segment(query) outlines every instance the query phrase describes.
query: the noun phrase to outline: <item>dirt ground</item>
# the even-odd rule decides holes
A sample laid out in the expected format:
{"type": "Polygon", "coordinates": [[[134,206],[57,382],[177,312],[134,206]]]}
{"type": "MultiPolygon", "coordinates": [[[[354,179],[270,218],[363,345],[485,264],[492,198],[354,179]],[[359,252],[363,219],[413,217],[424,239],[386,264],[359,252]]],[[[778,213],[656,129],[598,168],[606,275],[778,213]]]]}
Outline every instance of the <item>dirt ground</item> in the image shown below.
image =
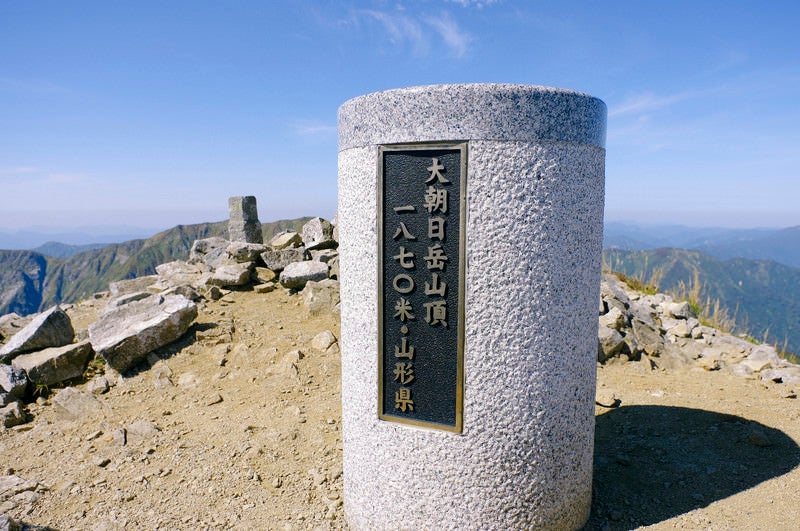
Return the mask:
{"type": "MultiPolygon", "coordinates": [[[[192,330],[177,343],[150,356],[150,367],[117,383],[75,420],[53,404],[57,389],[40,391],[48,397],[29,405],[32,422],[0,433],[0,475],[14,475],[39,485],[0,505],[0,511],[24,522],[63,530],[172,529],[334,529],[346,527],[342,505],[340,358],[337,343],[324,350],[310,346],[314,337],[327,330],[339,336],[338,315],[307,316],[299,296],[280,289],[270,293],[233,292],[218,301],[205,303],[192,330]]],[[[617,396],[616,408],[597,407],[594,510],[586,529],[630,529],[649,526],[655,529],[797,529],[800,518],[800,400],[787,398],[785,385],[767,386],[723,372],[647,370],[639,362],[598,367],[598,389],[617,396]]],[[[71,311],[76,328],[85,328],[105,301],[92,300],[71,311]]],[[[75,385],[88,393],[89,381],[75,385]]]]}

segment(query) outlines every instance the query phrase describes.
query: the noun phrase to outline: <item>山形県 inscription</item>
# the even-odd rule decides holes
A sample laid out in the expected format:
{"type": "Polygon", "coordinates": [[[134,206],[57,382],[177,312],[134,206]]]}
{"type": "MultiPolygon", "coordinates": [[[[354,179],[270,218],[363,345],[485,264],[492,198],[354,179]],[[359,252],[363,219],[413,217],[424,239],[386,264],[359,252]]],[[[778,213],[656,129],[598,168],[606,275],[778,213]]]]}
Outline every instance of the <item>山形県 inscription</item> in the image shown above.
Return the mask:
{"type": "Polygon", "coordinates": [[[462,427],[463,382],[463,347],[464,235],[466,184],[466,143],[451,144],[422,144],[382,146],[380,150],[378,191],[379,251],[379,419],[460,432],[462,427]]]}

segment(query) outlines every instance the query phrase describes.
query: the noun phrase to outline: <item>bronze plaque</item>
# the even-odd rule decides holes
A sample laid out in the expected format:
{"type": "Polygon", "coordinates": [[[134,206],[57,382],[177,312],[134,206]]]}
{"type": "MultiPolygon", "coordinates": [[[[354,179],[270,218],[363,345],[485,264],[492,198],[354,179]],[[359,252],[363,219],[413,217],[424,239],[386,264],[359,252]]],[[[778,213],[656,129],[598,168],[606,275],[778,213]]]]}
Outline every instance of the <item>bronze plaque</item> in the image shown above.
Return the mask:
{"type": "Polygon", "coordinates": [[[465,240],[467,143],[428,143],[380,146],[378,165],[378,309],[379,313],[378,370],[378,413],[381,420],[403,423],[455,432],[462,432],[463,387],[465,240]]]}

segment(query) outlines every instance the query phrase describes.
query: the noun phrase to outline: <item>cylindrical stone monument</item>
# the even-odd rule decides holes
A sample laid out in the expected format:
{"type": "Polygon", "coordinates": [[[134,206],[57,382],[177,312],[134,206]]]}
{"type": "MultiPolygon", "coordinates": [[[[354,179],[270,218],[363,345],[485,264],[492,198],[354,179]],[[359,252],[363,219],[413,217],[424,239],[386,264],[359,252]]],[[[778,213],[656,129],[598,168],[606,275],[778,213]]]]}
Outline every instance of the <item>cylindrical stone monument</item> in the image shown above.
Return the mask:
{"type": "Polygon", "coordinates": [[[345,102],[339,110],[339,228],[345,515],[354,529],[575,529],[583,525],[589,515],[592,483],[597,314],[601,264],[606,110],[604,102],[579,92],[535,86],[496,84],[468,84],[413,87],[370,94],[345,102]]]}

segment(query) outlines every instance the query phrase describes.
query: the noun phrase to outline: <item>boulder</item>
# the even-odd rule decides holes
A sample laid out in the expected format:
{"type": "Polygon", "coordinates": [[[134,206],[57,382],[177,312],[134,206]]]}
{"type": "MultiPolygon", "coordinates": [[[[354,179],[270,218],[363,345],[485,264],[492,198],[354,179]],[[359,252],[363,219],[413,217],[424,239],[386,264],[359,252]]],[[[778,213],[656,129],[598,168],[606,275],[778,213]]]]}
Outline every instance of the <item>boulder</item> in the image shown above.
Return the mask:
{"type": "Polygon", "coordinates": [[[258,259],[260,254],[269,249],[269,246],[259,243],[254,243],[240,242],[233,242],[225,249],[229,257],[237,263],[254,262],[258,259]]]}
{"type": "Polygon", "coordinates": [[[313,250],[309,252],[312,260],[328,263],[332,260],[338,257],[338,251],[334,249],[324,249],[322,250],[313,250]]]}
{"type": "Polygon", "coordinates": [[[302,262],[296,262],[288,264],[280,274],[280,282],[284,287],[292,289],[301,289],[310,281],[320,281],[328,278],[328,267],[325,263],[313,261],[306,261],[302,262]]]}
{"type": "Polygon", "coordinates": [[[128,294],[145,291],[157,282],[159,278],[158,275],[149,275],[146,276],[112,282],[109,285],[109,289],[112,297],[116,298],[128,294]]]}
{"type": "Polygon", "coordinates": [[[107,302],[105,307],[100,312],[101,315],[109,312],[120,306],[152,296],[153,293],[146,291],[139,291],[118,296],[111,299],[107,302]]]}
{"type": "Polygon", "coordinates": [[[599,317],[599,326],[610,328],[619,331],[625,323],[625,317],[622,311],[617,307],[613,307],[604,315],[599,317]]]}
{"type": "Polygon", "coordinates": [[[4,364],[0,366],[0,390],[4,391],[14,398],[19,399],[23,398],[28,385],[28,379],[25,372],[19,368],[4,364]]]}
{"type": "Polygon", "coordinates": [[[598,328],[598,361],[603,362],[620,352],[625,344],[623,336],[617,331],[611,328],[603,326],[598,328]]]}
{"type": "Polygon", "coordinates": [[[632,321],[633,334],[640,349],[650,356],[657,357],[664,351],[664,340],[657,329],[637,318],[633,318],[632,321]]]}
{"type": "Polygon", "coordinates": [[[190,251],[189,259],[189,263],[194,264],[205,264],[213,269],[228,262],[227,246],[231,243],[227,239],[219,237],[211,237],[194,241],[190,251]]]}
{"type": "Polygon", "coordinates": [[[82,375],[93,352],[90,342],[86,340],[79,343],[46,349],[36,352],[18,356],[12,362],[12,366],[27,373],[28,379],[34,384],[50,386],[82,375]]]}
{"type": "Polygon", "coordinates": [[[269,243],[269,245],[274,249],[279,250],[291,247],[296,247],[302,245],[302,237],[297,232],[288,230],[275,235],[269,243]]]}
{"type": "Polygon", "coordinates": [[[333,279],[339,279],[339,256],[333,258],[328,262],[329,270],[329,277],[333,279]]]}
{"type": "Polygon", "coordinates": [[[295,262],[301,262],[307,259],[307,254],[305,248],[300,247],[298,248],[289,248],[281,250],[268,250],[261,254],[261,258],[266,267],[277,273],[281,272],[288,264],[295,262]]]}
{"type": "Polygon", "coordinates": [[[316,315],[325,312],[333,311],[340,301],[339,282],[332,279],[326,279],[319,281],[311,281],[307,282],[301,294],[303,302],[309,314],[316,315]]]}
{"type": "Polygon", "coordinates": [[[252,266],[252,262],[247,263],[240,263],[225,265],[218,268],[208,280],[206,284],[223,287],[234,286],[241,286],[250,283],[250,270],[252,266]]]}
{"type": "Polygon", "coordinates": [[[26,414],[20,402],[15,401],[0,409],[0,425],[5,428],[8,428],[26,423],[26,414]]]}
{"type": "Polygon", "coordinates": [[[38,315],[27,325],[13,336],[10,341],[0,348],[0,363],[6,363],[20,354],[45,348],[62,346],[71,343],[74,337],[74,331],[69,317],[59,306],[55,306],[50,309],[38,315]]]}
{"type": "Polygon", "coordinates": [[[13,312],[0,317],[0,340],[10,338],[30,322],[31,318],[21,317],[17,314],[13,312]]]}
{"type": "Polygon", "coordinates": [[[23,531],[23,527],[21,523],[5,514],[0,514],[0,531],[23,531]]]}
{"type": "Polygon", "coordinates": [[[337,247],[338,243],[333,239],[333,225],[329,222],[321,218],[317,217],[308,221],[302,228],[302,240],[304,245],[309,251],[313,249],[328,249],[337,247]]]}
{"type": "Polygon", "coordinates": [[[762,380],[770,380],[772,381],[790,385],[800,385],[800,366],[795,365],[765,370],[764,369],[761,373],[762,380]]]}
{"type": "Polygon", "coordinates": [[[155,268],[158,274],[159,280],[156,286],[159,290],[164,290],[184,286],[199,287],[204,285],[211,276],[210,267],[203,263],[192,263],[181,261],[175,261],[159,265],[155,268]]]}
{"type": "Polygon", "coordinates": [[[668,314],[678,319],[682,319],[697,318],[696,314],[687,301],[680,302],[675,302],[668,304],[666,309],[668,314]]]}
{"type": "Polygon", "coordinates": [[[89,327],[89,338],[94,351],[105,359],[109,366],[120,372],[125,372],[147,356],[147,354],[155,349],[173,342],[186,332],[197,315],[197,307],[195,303],[181,295],[157,296],[130,303],[104,315],[96,322],[89,327]]]}
{"type": "Polygon", "coordinates": [[[268,268],[260,267],[256,267],[253,272],[252,279],[256,282],[260,284],[272,282],[276,279],[276,273],[272,270],[268,268]]]}
{"type": "Polygon", "coordinates": [[[327,351],[329,348],[337,342],[337,340],[333,333],[329,330],[324,330],[326,331],[321,332],[314,337],[311,342],[311,347],[316,350],[323,352],[327,351]]]}
{"type": "Polygon", "coordinates": [[[62,389],[53,397],[52,402],[59,414],[70,420],[84,419],[92,416],[96,413],[101,411],[103,406],[99,401],[90,394],[80,391],[73,387],[67,387],[62,389]]]}

